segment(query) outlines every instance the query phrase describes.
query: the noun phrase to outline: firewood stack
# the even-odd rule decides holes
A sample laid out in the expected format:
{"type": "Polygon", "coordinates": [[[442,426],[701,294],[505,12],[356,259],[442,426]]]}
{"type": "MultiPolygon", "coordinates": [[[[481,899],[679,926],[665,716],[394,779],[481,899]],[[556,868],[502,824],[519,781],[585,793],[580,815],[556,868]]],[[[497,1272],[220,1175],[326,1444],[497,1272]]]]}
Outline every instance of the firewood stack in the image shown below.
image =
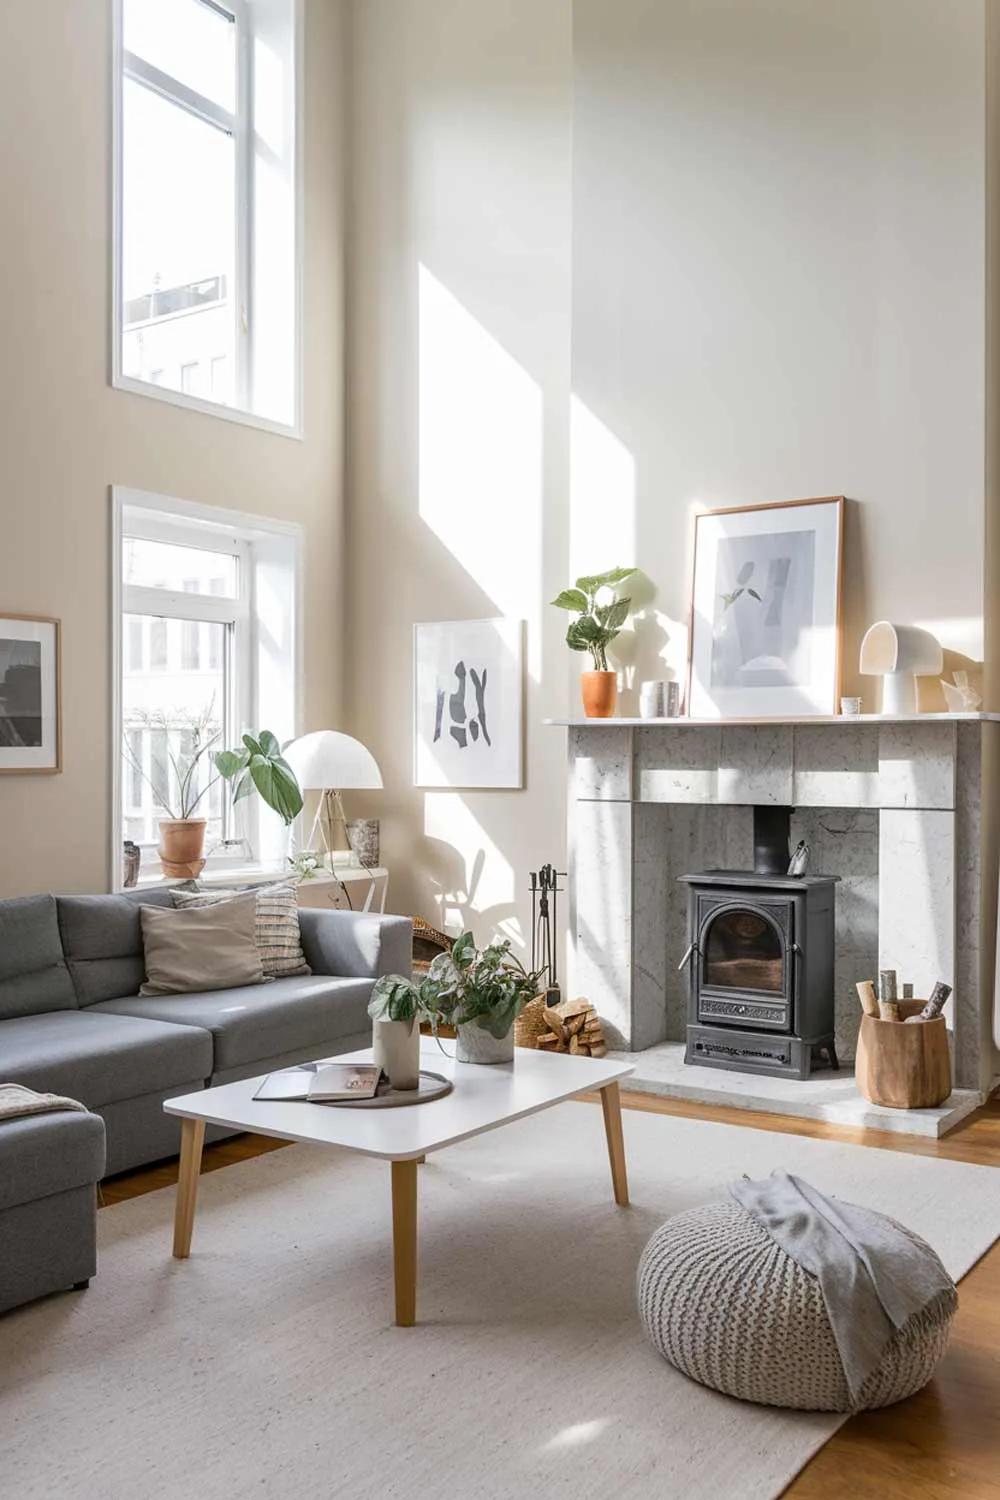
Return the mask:
{"type": "Polygon", "coordinates": [[[605,1057],[607,1050],[602,1024],[593,1006],[585,998],[565,1001],[554,1007],[543,1007],[542,1017],[550,1029],[539,1036],[536,1045],[541,1050],[585,1056],[605,1057]]]}

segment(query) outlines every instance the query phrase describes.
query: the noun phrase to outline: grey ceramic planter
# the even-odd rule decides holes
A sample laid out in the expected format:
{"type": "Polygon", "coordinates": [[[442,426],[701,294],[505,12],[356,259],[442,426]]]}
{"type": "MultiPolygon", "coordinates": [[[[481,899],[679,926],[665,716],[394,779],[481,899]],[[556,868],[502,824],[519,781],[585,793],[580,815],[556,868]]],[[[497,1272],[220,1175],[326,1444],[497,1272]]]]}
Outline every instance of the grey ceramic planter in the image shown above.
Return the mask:
{"type": "Polygon", "coordinates": [[[481,1064],[495,1064],[512,1062],[514,1058],[514,1035],[513,1028],[503,1037],[499,1039],[475,1021],[459,1024],[457,1031],[456,1058],[458,1062],[481,1064]]]}

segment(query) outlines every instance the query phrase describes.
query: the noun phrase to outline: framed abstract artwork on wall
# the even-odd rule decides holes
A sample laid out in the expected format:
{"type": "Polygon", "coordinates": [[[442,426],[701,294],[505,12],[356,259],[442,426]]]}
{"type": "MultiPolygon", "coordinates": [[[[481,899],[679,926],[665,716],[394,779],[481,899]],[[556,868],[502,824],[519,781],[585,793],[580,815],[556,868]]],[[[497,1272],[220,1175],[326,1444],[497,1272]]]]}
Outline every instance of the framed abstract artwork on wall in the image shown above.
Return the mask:
{"type": "Polygon", "coordinates": [[[476,788],[521,789],[523,781],[523,622],[504,618],[467,621],[419,623],[414,626],[414,786],[425,788],[476,788]]]}
{"type": "Polygon", "coordinates": [[[689,652],[687,714],[697,718],[753,719],[837,714],[839,695],[843,529],[843,496],[714,511],[697,516],[689,652]]]}
{"type": "Polygon", "coordinates": [[[48,617],[0,615],[0,773],[54,773],[61,770],[60,663],[59,621],[48,617]]]}

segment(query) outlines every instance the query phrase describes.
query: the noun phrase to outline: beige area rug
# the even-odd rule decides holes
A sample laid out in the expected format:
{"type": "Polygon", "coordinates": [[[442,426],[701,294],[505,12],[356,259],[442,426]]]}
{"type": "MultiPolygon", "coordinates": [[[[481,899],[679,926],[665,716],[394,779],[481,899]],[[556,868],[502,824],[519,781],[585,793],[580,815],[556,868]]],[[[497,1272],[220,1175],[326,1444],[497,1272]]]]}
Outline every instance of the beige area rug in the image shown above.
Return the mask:
{"type": "Polygon", "coordinates": [[[100,1272],[87,1293],[53,1297],[0,1319],[0,1494],[49,1500],[331,1500],[591,1500],[764,1500],[777,1495],[840,1424],[837,1418],[756,1408],[710,1393],[671,1370],[645,1343],[634,1311],[633,1278],[642,1244],[664,1217],[705,1200],[741,1174],[760,1177],[778,1166],[800,1173],[824,1191],[890,1212],[926,1236],[960,1278],[1000,1234],[1000,1171],[641,1112],[624,1116],[634,1206],[618,1211],[612,1203],[600,1110],[572,1102],[440,1153],[421,1170],[421,1327],[401,1331],[391,1325],[388,1167],[374,1160],[298,1145],[203,1177],[191,1261],[171,1260],[172,1189],[100,1212],[100,1272]]]}

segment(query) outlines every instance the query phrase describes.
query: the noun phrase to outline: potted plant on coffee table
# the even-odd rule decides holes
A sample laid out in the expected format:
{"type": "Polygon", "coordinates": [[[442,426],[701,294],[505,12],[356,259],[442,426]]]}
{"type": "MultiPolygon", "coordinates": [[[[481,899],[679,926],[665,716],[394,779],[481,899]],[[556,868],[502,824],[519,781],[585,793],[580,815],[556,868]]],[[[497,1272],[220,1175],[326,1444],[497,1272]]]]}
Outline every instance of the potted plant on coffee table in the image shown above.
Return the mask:
{"type": "Polygon", "coordinates": [[[403,1090],[419,1088],[420,1060],[420,1021],[425,1013],[419,989],[409,980],[397,974],[378,978],[367,1009],[373,1023],[373,1060],[386,1074],[392,1088],[403,1090]]]}
{"type": "Polygon", "coordinates": [[[435,1028],[441,1022],[457,1027],[457,1061],[488,1064],[512,1061],[514,1054],[514,1024],[523,1007],[539,993],[543,971],[529,972],[510,951],[510,941],[500,941],[477,951],[472,932],[466,932],[455,942],[450,953],[442,953],[432,961],[427,975],[420,986],[420,999],[435,1028]]]}
{"type": "Polygon", "coordinates": [[[617,699],[617,674],[609,668],[606,651],[626,623],[631,605],[631,598],[616,596],[617,587],[633,575],[637,569],[617,567],[601,574],[580,576],[573,587],[562,591],[553,602],[555,606],[573,613],[577,616],[568,627],[566,641],[572,650],[590,653],[594,669],[580,674],[584,712],[587,717],[608,718],[614,715],[617,699]]]}

